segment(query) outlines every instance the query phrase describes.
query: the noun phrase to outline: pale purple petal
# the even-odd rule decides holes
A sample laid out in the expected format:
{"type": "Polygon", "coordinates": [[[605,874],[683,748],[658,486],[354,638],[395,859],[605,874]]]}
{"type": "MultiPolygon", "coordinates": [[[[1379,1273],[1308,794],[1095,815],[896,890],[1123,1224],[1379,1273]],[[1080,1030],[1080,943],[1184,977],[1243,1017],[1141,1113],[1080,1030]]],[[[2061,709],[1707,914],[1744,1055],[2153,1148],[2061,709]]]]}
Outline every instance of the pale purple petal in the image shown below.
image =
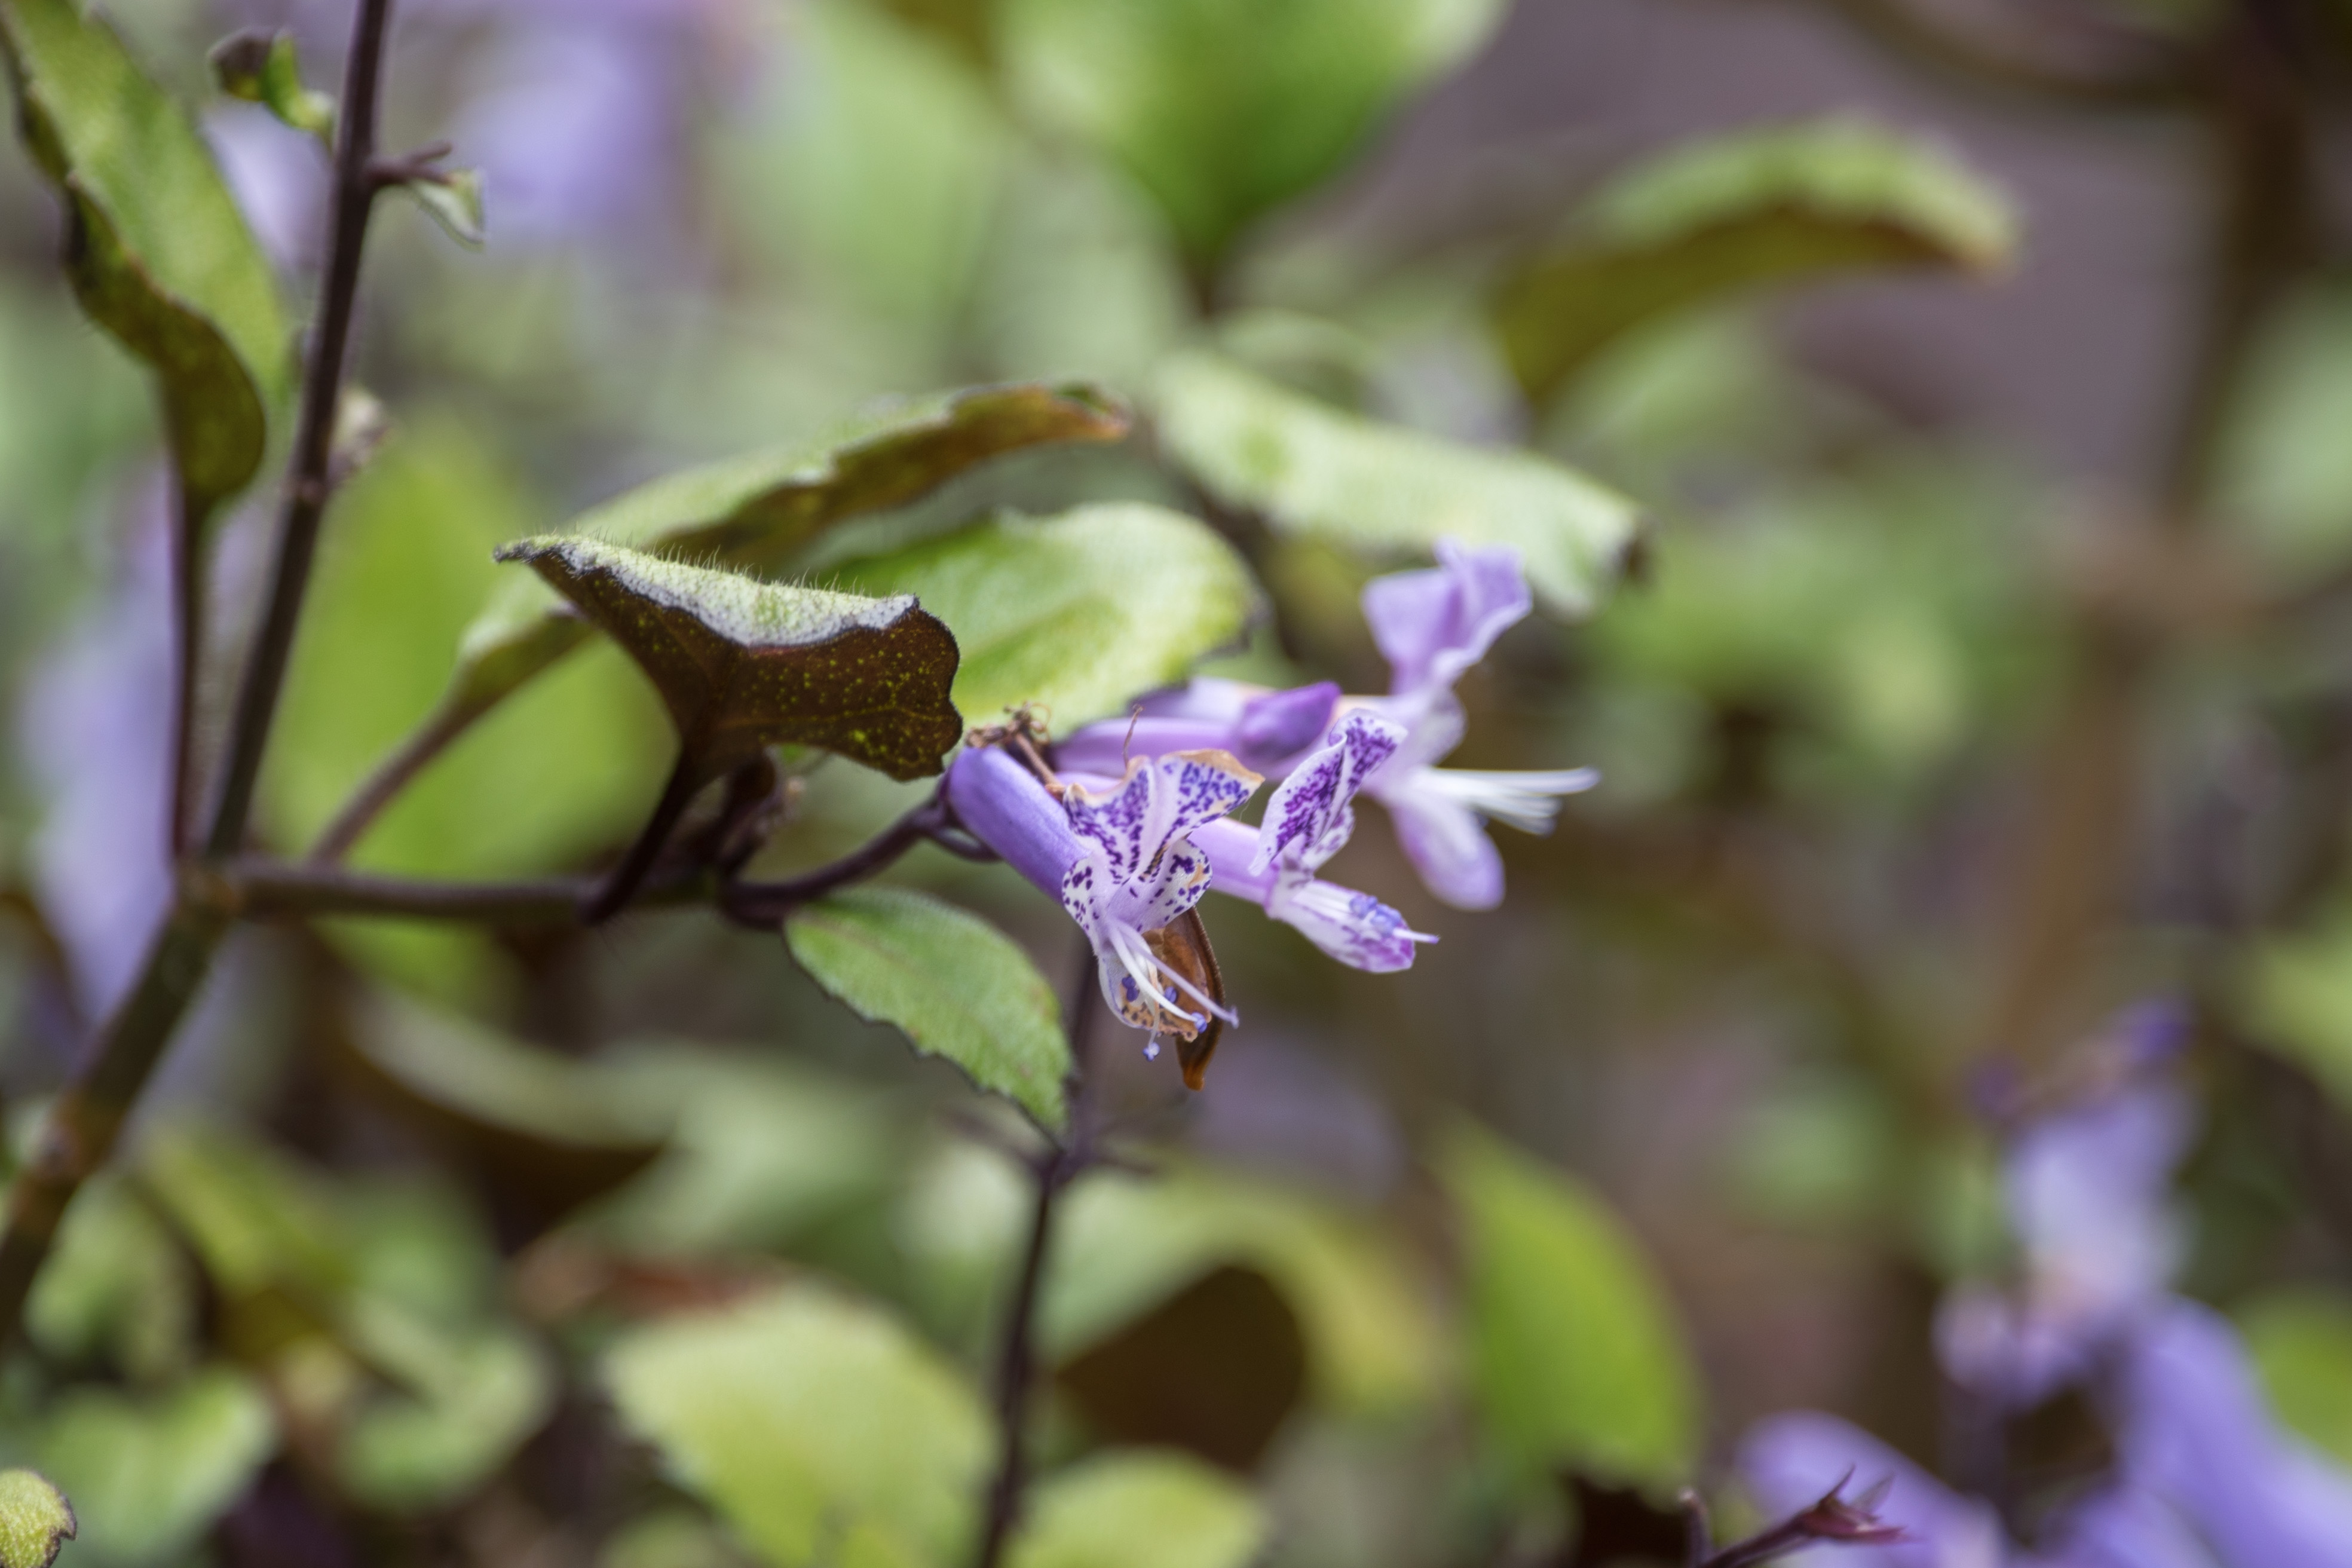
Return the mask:
{"type": "Polygon", "coordinates": [[[1438,939],[1409,929],[1402,915],[1368,893],[1321,881],[1301,868],[1255,866],[1257,836],[1244,825],[1221,820],[1195,833],[1192,843],[1206,855],[1214,874],[1209,887],[1215,891],[1257,903],[1272,918],[1295,926],[1328,955],[1351,967],[1379,973],[1410,967],[1417,944],[1438,939]]]}
{"type": "Polygon", "coordinates": [[[1130,762],[1187,751],[1234,750],[1234,721],[1201,718],[1147,716],[1132,720],[1121,719],[1087,726],[1053,746],[1052,758],[1058,773],[1104,776],[1115,783],[1126,774],[1130,762]]]}
{"type": "Polygon", "coordinates": [[[1503,900],[1504,877],[1500,858],[1475,813],[1444,797],[1404,790],[1373,792],[1390,812],[1402,847],[1433,896],[1453,907],[1468,910],[1492,909],[1503,900]]]}
{"type": "Polygon", "coordinates": [[[1245,703],[1239,716],[1230,750],[1247,765],[1264,772],[1288,762],[1313,745],[1323,736],[1341,696],[1338,684],[1328,681],[1265,694],[1245,703]]]}
{"type": "Polygon", "coordinates": [[[2175,1510],[2142,1488],[2115,1483],[2070,1506],[2050,1531],[2050,1568],[2221,1568],[2175,1510]]]}
{"type": "Polygon", "coordinates": [[[1252,862],[1253,871],[1282,864],[1313,870],[1323,865],[1345,845],[1353,828],[1352,799],[1364,784],[1396,753],[1405,736],[1402,727],[1372,712],[1359,710],[1333,726],[1324,744],[1304,759],[1271,795],[1252,862]]]}
{"type": "Polygon", "coordinates": [[[2048,1310],[2029,1300],[1990,1285],[1956,1287],[1941,1301],[1934,1321],[1935,1346],[1939,1363],[1955,1383],[2008,1410],[2021,1410],[2042,1403],[2063,1388],[2081,1381],[2092,1369],[2100,1340],[2076,1319],[2048,1310]]]}
{"type": "Polygon", "coordinates": [[[2128,1338],[2119,1371],[2116,1434],[2120,1471],[2126,1480],[2164,1499],[2189,1522],[2225,1568],[2352,1568],[2352,1478],[2277,1426],[2241,1340],[2226,1318],[2197,1303],[2176,1301],[2149,1315],[2128,1338]]]}
{"type": "Polygon", "coordinates": [[[1340,698],[1338,686],[1329,682],[1274,691],[1233,681],[1202,679],[1142,703],[1140,715],[1087,725],[1054,747],[1055,765],[1066,771],[1121,776],[1131,758],[1160,756],[1185,751],[1226,751],[1252,771],[1276,773],[1321,737],[1340,698]]]}
{"type": "Polygon", "coordinates": [[[1086,846],[1072,828],[1068,812],[1024,763],[1002,747],[970,747],[958,755],[949,771],[946,790],[948,803],[958,822],[1034,885],[1058,899],[1070,870],[1085,857],[1086,846]]]}
{"type": "Polygon", "coordinates": [[[1400,695],[1447,689],[1486,653],[1501,632],[1524,616],[1533,605],[1517,550],[1507,546],[1471,547],[1449,539],[1437,542],[1435,569],[1395,574],[1374,579],[1363,590],[1363,613],[1376,644],[1392,668],[1391,693],[1400,695]]]}
{"type": "Polygon", "coordinates": [[[2162,1293],[2179,1258],[2179,1230],[2166,1205],[2166,1193],[2189,1138],[2190,1109],[2183,1095],[2169,1085],[2143,1085],[2049,1117],[2027,1129],[2013,1144],[2006,1163],[2005,1185],[2012,1228],[2023,1249],[2034,1296],[2096,1331],[2162,1293]]]}
{"type": "Polygon", "coordinates": [[[1881,1521],[1903,1529],[1906,1539],[1885,1545],[1841,1545],[1790,1561],[1839,1564],[1845,1568],[2001,1568],[2009,1557],[1999,1522],[1990,1506],[1954,1492],[1873,1436],[1835,1417],[1813,1412],[1790,1412],[1768,1418],[1750,1429],[1740,1447],[1737,1466],[1744,1483],[1769,1516],[1781,1516],[1804,1509],[1844,1481],[1848,1498],[1864,1500],[1881,1521]]]}

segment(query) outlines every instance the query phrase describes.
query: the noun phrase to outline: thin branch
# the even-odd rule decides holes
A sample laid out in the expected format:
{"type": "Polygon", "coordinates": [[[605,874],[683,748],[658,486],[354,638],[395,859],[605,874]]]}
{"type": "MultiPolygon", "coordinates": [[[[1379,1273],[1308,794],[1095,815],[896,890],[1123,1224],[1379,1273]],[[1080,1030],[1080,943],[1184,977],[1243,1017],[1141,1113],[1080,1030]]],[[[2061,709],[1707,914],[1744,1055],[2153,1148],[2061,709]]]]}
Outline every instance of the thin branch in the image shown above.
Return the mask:
{"type": "MultiPolygon", "coordinates": [[[[449,881],[373,875],[329,867],[243,860],[220,868],[218,898],[239,918],[268,921],[356,917],[478,924],[498,927],[566,926],[582,923],[582,904],[597,884],[587,878],[558,878],[507,882],[449,881]]],[[[642,888],[638,902],[671,906],[705,901],[710,895],[710,879],[698,873],[642,888]]]]}
{"type": "Polygon", "coordinates": [[[435,761],[480,717],[483,710],[476,704],[444,703],[387,753],[331,821],[307,857],[312,864],[330,865],[340,861],[358,843],[386,808],[435,761]]]}
{"type": "Polygon", "coordinates": [[[177,483],[176,508],[169,546],[173,602],[175,669],[172,714],[169,843],[169,855],[174,861],[184,853],[194,810],[194,739],[203,639],[204,576],[201,536],[205,510],[188,492],[183,477],[177,483]]]}
{"type": "Polygon", "coordinates": [[[995,858],[992,851],[961,836],[941,796],[936,796],[904,816],[873,840],[836,862],[776,883],[730,882],[719,889],[719,901],[724,913],[741,923],[772,927],[794,910],[842,886],[866,879],[890,865],[920,842],[930,841],[966,859],[995,858]]]}
{"type": "Polygon", "coordinates": [[[204,851],[215,859],[235,854],[242,842],[308,587],[321,519],[330,494],[333,437],[369,218],[379,189],[372,174],[385,30],[392,0],[359,0],[338,123],[334,188],[322,300],[308,361],[269,593],[239,689],[226,749],[223,781],[204,851]]]}
{"type": "MultiPolygon", "coordinates": [[[[244,837],[255,784],[284,676],[326,497],[334,420],[373,189],[364,176],[372,151],[390,0],[359,0],[345,82],[323,303],[308,362],[271,596],[239,697],[227,746],[225,780],[205,847],[216,859],[233,851],[244,837]]],[[[15,1338],[27,1295],[71,1200],[84,1180],[105,1163],[152,1068],[201,987],[228,925],[228,911],[206,896],[204,876],[192,873],[154,939],[132,987],[107,1021],[93,1048],[53,1103],[30,1159],[10,1185],[5,1234],[0,1236],[0,1347],[15,1338]]]]}
{"type": "Polygon", "coordinates": [[[1067,1021],[1071,1062],[1067,1082],[1071,1132],[1069,1142],[1028,1162],[1035,1188],[1029,1229],[1014,1290],[1006,1310],[994,1386],[999,1463],[987,1495],[987,1510],[974,1558],[975,1568],[998,1568],[1021,1514],[1028,1473],[1026,1436],[1028,1406],[1036,1372],[1035,1334],[1038,1306],[1059,1193],[1097,1163],[1086,1041],[1097,1008],[1094,994],[1095,965],[1091,950],[1082,954],[1067,1021]]]}
{"type": "Polygon", "coordinates": [[[646,879],[703,782],[692,772],[689,753],[683,749],[646,823],[616,864],[583,902],[581,915],[584,924],[603,924],[624,908],[646,879]]]}

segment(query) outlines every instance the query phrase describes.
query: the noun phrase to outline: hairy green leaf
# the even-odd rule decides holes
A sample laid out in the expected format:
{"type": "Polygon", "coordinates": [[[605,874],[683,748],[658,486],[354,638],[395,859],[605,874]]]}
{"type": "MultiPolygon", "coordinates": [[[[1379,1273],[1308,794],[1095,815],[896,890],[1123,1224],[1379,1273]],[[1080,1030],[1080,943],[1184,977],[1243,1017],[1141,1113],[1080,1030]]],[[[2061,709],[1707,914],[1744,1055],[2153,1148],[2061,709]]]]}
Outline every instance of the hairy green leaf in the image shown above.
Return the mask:
{"type": "Polygon", "coordinates": [[[1517,547],[1535,592],[1555,614],[1582,615],[1600,600],[1638,521],[1633,502],[1554,461],[1523,451],[1474,447],[1359,416],[1300,395],[1209,352],[1194,351],[1171,359],[1155,380],[1152,402],[1168,454],[1225,505],[1257,511],[1281,531],[1323,535],[1355,548],[1386,553],[1424,551],[1440,537],[1517,547]]]}
{"type": "Polygon", "coordinates": [[[1495,316],[1514,371],[1532,396],[1546,396],[1619,334],[1664,314],[1742,289],[1866,268],[1947,268],[1990,275],[2008,264],[2016,246],[2017,217],[2006,196],[1939,146],[1860,121],[1831,120],[1709,139],[1641,164],[1605,187],[1585,208],[1569,243],[1511,279],[1497,296],[1495,316]]]}
{"type": "MultiPolygon", "coordinates": [[[[763,572],[783,568],[832,526],[851,517],[907,504],[992,457],[1049,442],[1116,440],[1127,432],[1129,416],[1109,395],[1087,384],[1022,384],[961,390],[889,407],[834,431],[815,443],[747,455],[664,477],[598,506],[575,520],[568,531],[702,562],[763,572]]],[[[587,639],[588,630],[543,583],[525,577],[503,591],[463,637],[457,673],[445,702],[445,720],[462,727],[587,639]]]]}
{"type": "Polygon", "coordinates": [[[22,126],[34,160],[68,202],[67,271],[87,313],[156,373],[174,459],[194,514],[202,516],[249,482],[264,456],[269,416],[290,374],[289,338],[270,267],[243,221],[207,149],[183,109],[141,72],[109,24],[68,0],[0,0],[0,48],[17,95],[22,126]]]}
{"type": "Polygon", "coordinates": [[[1152,4],[1101,4],[1097,0],[1015,0],[1001,9],[1001,53],[1015,93],[1033,115],[1107,152],[1157,199],[1195,267],[1212,268],[1245,224],[1332,175],[1406,94],[1462,59],[1484,39],[1506,9],[1497,0],[1160,0],[1152,4]]]}
{"type": "Polygon", "coordinates": [[[380,1394],[356,1412],[335,1454],[342,1486],[356,1499],[388,1512],[420,1510],[459,1501],[506,1462],[547,1417],[557,1391],[556,1373],[546,1353],[515,1328],[490,1324],[449,1328],[415,1314],[363,1306],[355,1313],[355,1332],[375,1365],[396,1375],[403,1387],[380,1394]]]}
{"type": "Polygon", "coordinates": [[[0,1470],[0,1568],[50,1568],[64,1542],[76,1537],[79,1526],[73,1507],[61,1490],[36,1471],[20,1468],[0,1470]]]}
{"type": "Polygon", "coordinates": [[[331,95],[307,88],[301,79],[296,43],[292,33],[252,30],[232,36],[215,47],[209,57],[217,86],[229,96],[262,105],[288,127],[308,133],[331,149],[338,107],[331,95]]]}
{"type": "Polygon", "coordinates": [[[839,892],[791,916],[784,933],[794,958],[825,990],[868,1021],[893,1024],[922,1052],[947,1057],[982,1088],[1011,1098],[1047,1127],[1058,1130],[1066,1123],[1063,1085],[1070,1062],[1056,994],[1019,946],[983,920],[919,893],[900,889],[864,888],[839,892]]]}
{"type": "Polygon", "coordinates": [[[840,584],[865,593],[914,593],[953,630],[963,657],[954,692],[961,710],[979,719],[1023,702],[1043,703],[1062,731],[1120,711],[1137,694],[1182,679],[1201,658],[1238,639],[1260,608],[1260,596],[1245,564],[1232,547],[1197,520],[1146,504],[1088,505],[1046,520],[1002,515],[896,552],[846,562],[837,570],[840,584]]]}
{"type": "Polygon", "coordinates": [[[1674,1309],[1637,1246],[1599,1200],[1576,1182],[1475,1130],[1463,1128],[1444,1148],[1438,1168],[1463,1223],[1471,1322],[1473,1380],[1486,1437],[1517,1478],[1538,1484],[1568,1468],[1617,1483],[1671,1489],[1689,1475],[1699,1438],[1698,1380],[1676,1331],[1674,1309]]]}
{"type": "Polygon", "coordinates": [[[957,667],[957,645],[947,628],[908,595],[884,599],[761,583],[736,573],[700,568],[589,538],[543,535],[502,548],[498,559],[529,563],[641,666],[662,698],[680,735],[682,775],[698,784],[719,777],[774,743],[819,746],[902,780],[939,773],[942,756],[961,737],[963,723],[948,697],[957,667]]]}
{"type": "Polygon", "coordinates": [[[278,1426],[268,1400],[250,1378],[223,1367],[213,1367],[153,1397],[135,1397],[92,1384],[71,1389],[54,1405],[36,1445],[46,1471],[79,1503],[80,1548],[93,1558],[116,1563],[163,1561],[187,1550],[245,1490],[278,1446],[278,1426]]]}
{"type": "Polygon", "coordinates": [[[1039,1483],[1028,1506],[1028,1522],[1009,1551],[1011,1568],[1244,1568],[1255,1560],[1267,1537],[1266,1514],[1251,1492],[1224,1471],[1178,1452],[1115,1452],[1087,1460],[1039,1483]]]}
{"type": "Polygon", "coordinates": [[[774,1568],[837,1563],[911,1568],[950,1561],[963,1547],[991,1446],[989,1424],[978,1395],[945,1361],[885,1313],[824,1290],[801,1287],[719,1312],[674,1319],[625,1334],[606,1359],[606,1377],[625,1422],[655,1445],[674,1479],[709,1502],[774,1568]]]}

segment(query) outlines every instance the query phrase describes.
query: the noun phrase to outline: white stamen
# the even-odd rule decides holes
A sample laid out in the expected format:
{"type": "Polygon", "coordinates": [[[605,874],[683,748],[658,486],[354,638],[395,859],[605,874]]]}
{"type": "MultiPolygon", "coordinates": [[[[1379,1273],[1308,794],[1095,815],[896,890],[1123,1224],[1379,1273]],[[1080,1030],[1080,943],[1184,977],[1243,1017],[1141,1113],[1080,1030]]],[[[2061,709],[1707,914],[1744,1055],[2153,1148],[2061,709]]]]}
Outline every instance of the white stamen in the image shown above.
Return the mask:
{"type": "Polygon", "coordinates": [[[1425,767],[1413,770],[1403,782],[1405,790],[1437,795],[1525,832],[1540,835],[1551,831],[1560,807],[1560,797],[1591,789],[1600,780],[1596,770],[1590,768],[1545,772],[1460,770],[1425,767]]]}

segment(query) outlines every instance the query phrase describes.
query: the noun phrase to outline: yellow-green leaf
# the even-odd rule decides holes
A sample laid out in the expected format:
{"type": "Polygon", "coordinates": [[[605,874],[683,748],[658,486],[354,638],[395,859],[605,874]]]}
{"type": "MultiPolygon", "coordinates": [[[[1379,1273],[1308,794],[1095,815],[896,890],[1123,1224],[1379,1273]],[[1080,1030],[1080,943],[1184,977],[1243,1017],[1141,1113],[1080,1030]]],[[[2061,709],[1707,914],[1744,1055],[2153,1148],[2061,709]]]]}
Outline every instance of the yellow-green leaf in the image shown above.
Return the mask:
{"type": "Polygon", "coordinates": [[[1568,1468],[1614,1483],[1669,1489],[1688,1479],[1700,1436],[1698,1381],[1680,1337],[1675,1310],[1637,1245],[1598,1197],[1574,1180],[1466,1126],[1454,1133],[1441,1154],[1440,1173],[1460,1215],[1467,1274],[1474,1385],[1486,1436],[1516,1479],[1536,1485],[1568,1468]]]}
{"type": "Polygon", "coordinates": [[[1557,462],[1525,451],[1475,447],[1356,416],[1288,389],[1212,352],[1195,351],[1174,357],[1154,379],[1153,407],[1163,446],[1213,496],[1228,506],[1257,511],[1279,531],[1324,536],[1346,546],[1383,555],[1423,553],[1437,540],[1450,536],[1472,544],[1509,544],[1520,550],[1529,583],[1549,609],[1563,616],[1589,612],[1611,581],[1638,519],[1632,501],[1557,462]]]}
{"type": "Polygon", "coordinates": [[[74,1510],[63,1492],[37,1472],[21,1468],[0,1470],[0,1568],[50,1568],[65,1541],[75,1539],[79,1528],[74,1510]]]}
{"type": "Polygon", "coordinates": [[[1231,546],[1198,521],[1159,507],[1121,503],[1087,506],[1046,520],[1002,515],[892,553],[846,562],[836,569],[840,584],[863,592],[914,594],[948,625],[963,654],[954,692],[960,709],[978,722],[1018,703],[1043,703],[1058,731],[1123,711],[1136,695],[1182,679],[1201,658],[1238,640],[1260,607],[1261,598],[1244,563],[1231,546]]]}
{"type": "Polygon", "coordinates": [[[263,459],[269,417],[290,375],[289,337],[268,263],[245,224],[206,147],[184,109],[142,73],[110,25],[69,0],[0,0],[0,47],[17,97],[22,128],[34,160],[68,204],[67,271],[87,313],[156,373],[174,458],[190,500],[201,515],[247,484],[263,459]]]}
{"type": "Polygon", "coordinates": [[[1545,397],[1619,334],[1670,311],[1746,288],[1867,268],[1940,268],[1985,275],[2005,267],[2016,247],[2017,217],[2007,197],[1944,148],[1865,121],[1836,119],[1706,139],[1643,163],[1609,184],[1584,208],[1566,244],[1512,278],[1496,297],[1496,320],[1514,371],[1532,396],[1545,397]]]}
{"type": "Polygon", "coordinates": [[[1225,1472],[1186,1455],[1145,1450],[1102,1454],[1040,1482],[1028,1502],[1027,1521],[1009,1551],[1011,1568],[1243,1568],[1256,1559],[1267,1538],[1266,1512],[1247,1488],[1225,1472]]]}
{"type": "Polygon", "coordinates": [[[865,888],[837,893],[793,915],[785,924],[785,937],[795,960],[826,990],[866,1020],[895,1025],[919,1050],[951,1059],[981,1087],[1012,1099],[1046,1126],[1058,1130],[1066,1121],[1063,1084],[1070,1061],[1056,994],[1019,946],[983,920],[908,889],[865,888]]]}

